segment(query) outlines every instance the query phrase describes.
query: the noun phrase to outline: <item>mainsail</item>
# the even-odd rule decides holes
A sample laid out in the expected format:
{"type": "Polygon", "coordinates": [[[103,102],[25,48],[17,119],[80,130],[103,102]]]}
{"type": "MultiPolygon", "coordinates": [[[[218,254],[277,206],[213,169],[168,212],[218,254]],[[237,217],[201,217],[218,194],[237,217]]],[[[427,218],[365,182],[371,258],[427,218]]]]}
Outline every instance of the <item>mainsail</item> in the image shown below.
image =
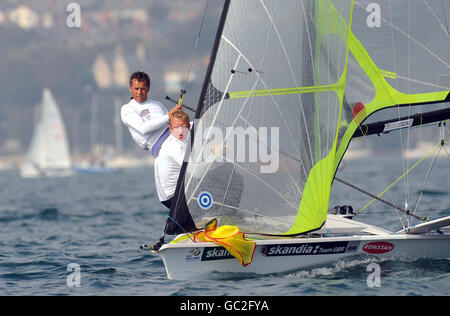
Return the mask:
{"type": "Polygon", "coordinates": [[[390,14],[385,16],[377,15],[382,24],[369,27],[369,1],[325,0],[310,1],[306,0],[239,0],[225,2],[223,12],[195,118],[192,150],[187,155],[181,171],[165,232],[172,234],[200,229],[212,218],[218,219],[221,224],[237,225],[242,231],[282,235],[297,235],[320,228],[326,220],[331,185],[338,165],[353,135],[361,123],[371,114],[381,109],[400,105],[442,102],[449,97],[449,84],[444,81],[449,72],[449,53],[448,31],[438,23],[443,21],[427,1],[409,5],[409,1],[377,1],[382,11],[390,14]],[[436,23],[433,34],[415,31],[428,24],[427,17],[436,23]]]}

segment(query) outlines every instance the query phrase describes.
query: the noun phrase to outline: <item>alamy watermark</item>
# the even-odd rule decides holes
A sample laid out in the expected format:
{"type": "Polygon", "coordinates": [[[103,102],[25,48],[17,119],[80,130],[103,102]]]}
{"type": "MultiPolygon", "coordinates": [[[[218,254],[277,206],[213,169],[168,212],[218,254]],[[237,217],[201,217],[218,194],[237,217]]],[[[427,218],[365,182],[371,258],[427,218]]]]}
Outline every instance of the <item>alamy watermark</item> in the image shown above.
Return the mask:
{"type": "Polygon", "coordinates": [[[370,13],[367,17],[366,22],[368,27],[372,28],[375,27],[381,27],[381,8],[379,4],[374,2],[375,3],[371,3],[366,7],[366,11],[370,13]]]}
{"type": "Polygon", "coordinates": [[[247,162],[260,164],[260,173],[274,173],[278,171],[279,165],[279,127],[255,127],[251,126],[247,127],[231,127],[221,128],[213,126],[204,129],[198,120],[195,125],[194,140],[190,155],[187,155],[190,163],[221,162],[247,162]]]}
{"type": "Polygon", "coordinates": [[[381,286],[381,269],[379,264],[375,263],[372,263],[367,266],[366,270],[367,272],[371,272],[368,276],[366,280],[366,283],[369,288],[380,288],[381,286]]]}
{"type": "Polygon", "coordinates": [[[66,16],[66,23],[67,27],[72,28],[76,28],[74,27],[80,28],[81,26],[81,8],[79,4],[75,2],[70,2],[66,7],[66,12],[70,13],[66,16]]]}
{"type": "Polygon", "coordinates": [[[67,277],[66,279],[66,283],[69,288],[80,287],[81,285],[81,270],[79,264],[73,263],[71,263],[67,265],[67,271],[72,273],[70,273],[67,277]]]}

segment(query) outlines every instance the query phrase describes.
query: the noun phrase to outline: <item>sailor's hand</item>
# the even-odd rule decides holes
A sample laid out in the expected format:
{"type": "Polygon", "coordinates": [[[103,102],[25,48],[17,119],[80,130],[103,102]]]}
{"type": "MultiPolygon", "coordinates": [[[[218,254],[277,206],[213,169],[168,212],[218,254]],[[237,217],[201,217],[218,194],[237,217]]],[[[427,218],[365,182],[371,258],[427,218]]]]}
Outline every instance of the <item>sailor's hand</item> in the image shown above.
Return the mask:
{"type": "Polygon", "coordinates": [[[182,106],[180,105],[176,105],[169,111],[168,116],[169,114],[169,119],[171,117],[172,113],[178,110],[182,110],[182,106]]]}

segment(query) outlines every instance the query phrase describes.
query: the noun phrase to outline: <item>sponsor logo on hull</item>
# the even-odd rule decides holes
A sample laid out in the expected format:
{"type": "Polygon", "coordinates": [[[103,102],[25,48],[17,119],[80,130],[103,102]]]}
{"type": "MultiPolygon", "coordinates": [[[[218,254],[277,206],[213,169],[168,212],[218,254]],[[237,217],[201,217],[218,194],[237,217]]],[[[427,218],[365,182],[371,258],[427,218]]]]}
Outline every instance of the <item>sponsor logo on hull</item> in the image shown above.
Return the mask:
{"type": "Polygon", "coordinates": [[[393,243],[383,241],[379,241],[377,242],[373,242],[367,243],[363,245],[362,250],[367,253],[376,254],[381,254],[386,253],[392,251],[395,247],[393,243]]]}
{"type": "Polygon", "coordinates": [[[289,256],[312,255],[321,255],[338,254],[356,252],[360,242],[356,241],[348,242],[350,241],[339,241],[335,242],[323,242],[309,243],[287,244],[282,244],[266,245],[261,247],[260,252],[263,256],[269,257],[276,256],[289,256]]]}
{"type": "Polygon", "coordinates": [[[224,259],[234,259],[234,257],[229,251],[222,247],[205,247],[205,248],[201,257],[201,261],[221,260],[224,259]]]}
{"type": "Polygon", "coordinates": [[[201,249],[197,248],[191,248],[186,256],[185,261],[188,262],[199,261],[200,259],[201,249]]]}

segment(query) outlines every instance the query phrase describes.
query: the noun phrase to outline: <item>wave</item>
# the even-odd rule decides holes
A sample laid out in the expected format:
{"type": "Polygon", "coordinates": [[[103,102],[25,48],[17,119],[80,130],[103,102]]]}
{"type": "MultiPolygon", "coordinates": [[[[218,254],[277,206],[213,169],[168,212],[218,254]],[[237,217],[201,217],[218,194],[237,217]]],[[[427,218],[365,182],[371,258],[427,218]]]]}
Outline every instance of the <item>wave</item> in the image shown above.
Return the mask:
{"type": "MultiPolygon", "coordinates": [[[[423,190],[422,194],[428,196],[441,196],[448,195],[449,193],[449,192],[437,190],[438,189],[427,189],[423,190]]],[[[417,192],[417,194],[420,194],[420,192],[417,192]]]]}
{"type": "Polygon", "coordinates": [[[43,220],[58,220],[60,213],[58,209],[50,207],[51,208],[45,208],[39,211],[39,213],[38,217],[43,220]]]}

